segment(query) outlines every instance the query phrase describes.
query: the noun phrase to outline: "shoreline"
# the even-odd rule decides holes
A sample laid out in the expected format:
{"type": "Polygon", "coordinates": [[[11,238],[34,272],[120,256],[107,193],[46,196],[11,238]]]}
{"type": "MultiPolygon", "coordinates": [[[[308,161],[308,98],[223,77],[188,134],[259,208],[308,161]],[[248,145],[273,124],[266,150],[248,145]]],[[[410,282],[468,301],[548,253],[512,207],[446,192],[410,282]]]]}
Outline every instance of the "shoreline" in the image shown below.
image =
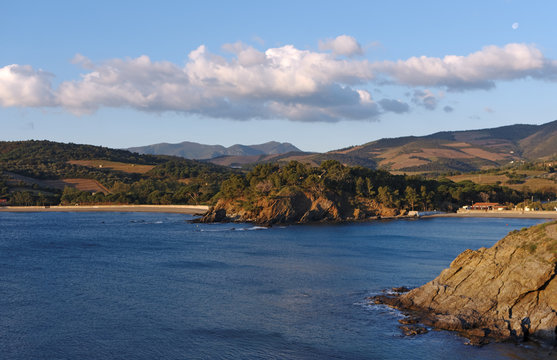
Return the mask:
{"type": "Polygon", "coordinates": [[[143,212],[166,213],[175,213],[195,215],[199,215],[208,211],[209,206],[203,205],[84,205],[82,206],[52,206],[48,207],[42,206],[8,206],[0,207],[0,212],[143,212]]]}
{"type": "MultiPolygon", "coordinates": [[[[0,212],[143,212],[166,213],[177,213],[195,215],[202,215],[208,211],[210,207],[206,205],[90,205],[68,206],[57,205],[49,207],[39,206],[0,206],[0,212]]],[[[452,218],[519,218],[542,219],[557,219],[557,211],[534,211],[528,212],[506,211],[470,211],[454,213],[444,213],[416,216],[404,216],[384,217],[383,220],[404,219],[412,219],[445,217],[452,218]]]]}
{"type": "Polygon", "coordinates": [[[421,216],[422,218],[439,217],[451,217],[474,218],[520,218],[543,219],[557,219],[557,211],[531,211],[527,212],[513,211],[485,211],[479,210],[477,211],[471,210],[454,213],[447,213],[427,215],[421,216]]]}

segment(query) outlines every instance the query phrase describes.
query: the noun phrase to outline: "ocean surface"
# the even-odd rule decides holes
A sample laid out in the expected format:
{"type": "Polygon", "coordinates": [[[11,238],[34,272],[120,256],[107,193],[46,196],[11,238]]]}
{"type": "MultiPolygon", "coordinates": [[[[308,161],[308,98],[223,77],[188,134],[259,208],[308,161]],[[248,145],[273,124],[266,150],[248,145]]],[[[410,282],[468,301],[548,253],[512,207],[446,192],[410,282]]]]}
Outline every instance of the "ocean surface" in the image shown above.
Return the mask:
{"type": "Polygon", "coordinates": [[[538,223],[543,220],[447,218],[390,221],[341,225],[314,225],[260,228],[247,224],[189,224],[189,215],[144,213],[0,213],[0,359],[478,359],[524,359],[547,358],[552,351],[532,344],[493,344],[479,348],[467,345],[465,339],[447,331],[431,331],[423,336],[403,337],[398,327],[399,313],[384,306],[367,304],[366,298],[394,286],[415,287],[430,281],[462,251],[491,245],[510,231],[538,223]]]}

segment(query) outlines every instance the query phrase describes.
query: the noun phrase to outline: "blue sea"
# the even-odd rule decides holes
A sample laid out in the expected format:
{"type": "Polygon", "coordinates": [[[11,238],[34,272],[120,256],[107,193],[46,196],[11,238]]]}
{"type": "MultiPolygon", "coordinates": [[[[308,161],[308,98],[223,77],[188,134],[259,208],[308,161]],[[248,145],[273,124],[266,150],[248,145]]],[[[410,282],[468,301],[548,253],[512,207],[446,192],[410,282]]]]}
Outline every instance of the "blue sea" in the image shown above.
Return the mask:
{"type": "Polygon", "coordinates": [[[415,287],[432,280],[463,250],[490,246],[511,230],[533,225],[543,220],[448,218],[388,221],[338,225],[312,225],[262,228],[247,224],[191,224],[189,215],[150,213],[0,213],[0,359],[478,359],[531,359],[555,356],[551,349],[540,348],[534,344],[496,344],[480,347],[466,345],[467,340],[447,331],[431,331],[424,335],[404,337],[398,327],[401,314],[385,306],[368,304],[365,298],[395,286],[415,287]]]}

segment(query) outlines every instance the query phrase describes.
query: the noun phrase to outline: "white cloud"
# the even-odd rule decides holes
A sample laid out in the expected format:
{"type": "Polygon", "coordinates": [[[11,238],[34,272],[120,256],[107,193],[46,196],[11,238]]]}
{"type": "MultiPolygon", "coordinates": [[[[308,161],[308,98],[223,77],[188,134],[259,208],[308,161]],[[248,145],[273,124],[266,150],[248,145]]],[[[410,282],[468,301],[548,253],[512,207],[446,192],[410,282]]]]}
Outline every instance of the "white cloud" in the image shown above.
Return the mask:
{"type": "Polygon", "coordinates": [[[60,104],[76,113],[89,113],[95,111],[101,106],[116,107],[131,107],[140,110],[162,111],[167,110],[180,110],[183,102],[193,103],[198,96],[188,84],[187,75],[177,66],[168,62],[153,62],[146,56],[142,56],[135,59],[119,59],[111,60],[99,65],[93,65],[92,71],[83,75],[79,81],[67,81],[59,85],[58,94],[60,104]]]}
{"type": "Polygon", "coordinates": [[[453,90],[486,89],[494,86],[496,81],[529,78],[557,81],[557,61],[545,58],[540,50],[533,45],[509,44],[503,47],[489,46],[477,52],[464,56],[449,55],[442,58],[414,57],[406,60],[373,62],[336,56],[355,54],[362,49],[353,38],[343,35],[320,45],[333,53],[297,49],[291,44],[262,51],[241,42],[223,45],[223,49],[230,54],[225,57],[212,53],[203,45],[191,51],[184,66],[164,61],[153,61],[148,57],[116,59],[96,63],[77,53],[72,62],[83,67],[84,72],[78,79],[62,82],[55,90],[51,84],[51,74],[23,65],[10,65],[0,68],[0,106],[44,107],[61,106],[76,114],[91,113],[102,107],[128,108],[150,112],[172,111],[209,117],[239,119],[269,119],[282,118],[299,121],[375,120],[383,112],[403,113],[410,110],[409,105],[397,100],[383,99],[376,103],[367,88],[373,83],[380,86],[377,76],[386,76],[391,83],[414,86],[409,95],[412,103],[430,110],[435,109],[444,89],[453,90]],[[437,88],[435,93],[422,87],[437,88]]]}
{"type": "Polygon", "coordinates": [[[76,61],[86,65],[91,71],[83,75],[80,80],[65,82],[59,85],[58,94],[60,104],[76,113],[90,113],[102,106],[113,107],[129,107],[145,111],[176,111],[216,117],[244,119],[257,118],[285,118],[302,121],[337,121],[343,119],[372,119],[379,114],[370,94],[352,86],[370,81],[373,77],[368,61],[339,60],[329,54],[300,50],[289,45],[261,52],[242,43],[223,45],[225,50],[235,55],[231,60],[209,52],[204,45],[189,53],[189,60],[183,68],[168,62],[153,62],[146,56],[130,59],[115,59],[96,65],[82,57],[76,57],[76,61]]]}
{"type": "Polygon", "coordinates": [[[327,39],[323,41],[319,41],[319,49],[323,51],[332,51],[334,54],[339,55],[349,56],[362,55],[363,51],[361,45],[357,42],[355,38],[347,35],[340,35],[333,39],[327,39]]]}
{"type": "Polygon", "coordinates": [[[0,68],[0,106],[6,107],[11,106],[32,107],[51,106],[55,105],[55,97],[52,90],[50,80],[53,75],[40,70],[36,71],[30,66],[13,64],[0,68]]]}
{"type": "Polygon", "coordinates": [[[477,52],[464,56],[448,55],[442,58],[428,57],[424,56],[411,58],[394,62],[386,61],[372,65],[375,71],[386,73],[399,83],[415,86],[441,86],[446,87],[450,90],[485,89],[494,87],[497,80],[511,80],[529,77],[555,79],[557,72],[557,63],[544,57],[541,51],[532,45],[512,43],[502,47],[488,46],[477,52]]]}

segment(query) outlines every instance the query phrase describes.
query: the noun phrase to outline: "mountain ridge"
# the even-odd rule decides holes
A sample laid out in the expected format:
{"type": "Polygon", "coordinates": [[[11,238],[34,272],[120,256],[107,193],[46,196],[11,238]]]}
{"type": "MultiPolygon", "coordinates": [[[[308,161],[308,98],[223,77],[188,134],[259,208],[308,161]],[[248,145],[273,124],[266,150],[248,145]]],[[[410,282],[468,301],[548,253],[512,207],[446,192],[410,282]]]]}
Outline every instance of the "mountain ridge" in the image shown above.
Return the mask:
{"type": "Polygon", "coordinates": [[[502,166],[521,161],[545,161],[557,158],[557,120],[539,125],[519,124],[473,130],[443,131],[423,136],[407,136],[391,138],[384,138],[320,154],[310,154],[298,161],[307,162],[317,162],[334,158],[347,165],[357,165],[397,172],[439,173],[456,171],[467,172],[502,166]]]}
{"type": "Polygon", "coordinates": [[[205,145],[189,142],[177,144],[156,144],[144,147],[130,148],[128,150],[148,154],[165,154],[208,161],[220,165],[235,167],[249,167],[255,164],[272,162],[285,163],[294,160],[318,166],[324,160],[336,160],[348,166],[362,166],[374,169],[380,169],[402,173],[431,173],[468,172],[503,166],[524,161],[540,161],[555,160],[557,156],[557,120],[540,125],[526,124],[507,125],[498,127],[469,130],[443,131],[423,136],[407,136],[391,138],[382,138],[362,144],[322,153],[303,152],[288,143],[270,142],[258,145],[236,145],[226,148],[220,145],[205,145]],[[189,154],[185,148],[190,146],[189,154]]]}
{"type": "Polygon", "coordinates": [[[125,149],[140,154],[161,155],[167,155],[178,156],[190,159],[199,160],[207,160],[224,156],[243,156],[270,155],[281,154],[291,152],[300,152],[302,151],[290,143],[284,142],[283,143],[272,141],[260,144],[250,145],[235,144],[231,146],[227,147],[220,145],[208,145],[187,141],[179,143],[161,143],[143,146],[133,147],[125,149]]]}
{"type": "Polygon", "coordinates": [[[274,162],[285,163],[294,160],[317,166],[325,160],[336,160],[348,166],[361,166],[373,169],[380,169],[402,173],[431,173],[466,172],[476,171],[503,166],[523,161],[540,161],[555,160],[557,156],[557,120],[539,125],[519,124],[473,130],[443,131],[423,136],[407,136],[391,138],[383,138],[365,143],[323,153],[313,153],[295,152],[278,155],[254,156],[236,156],[226,155],[207,160],[216,164],[235,167],[274,162]]]}

